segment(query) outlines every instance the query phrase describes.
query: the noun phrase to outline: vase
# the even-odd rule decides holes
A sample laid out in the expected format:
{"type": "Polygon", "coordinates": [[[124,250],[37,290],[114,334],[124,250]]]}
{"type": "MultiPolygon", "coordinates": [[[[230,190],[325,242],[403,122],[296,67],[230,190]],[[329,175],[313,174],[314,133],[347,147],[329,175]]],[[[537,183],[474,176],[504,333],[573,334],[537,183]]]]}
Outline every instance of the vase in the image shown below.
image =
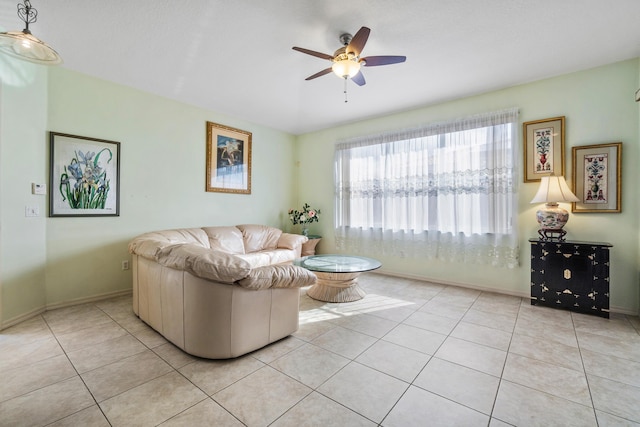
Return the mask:
{"type": "Polygon", "coordinates": [[[304,224],[302,226],[301,234],[304,236],[308,236],[309,232],[308,227],[308,225],[304,224]]]}

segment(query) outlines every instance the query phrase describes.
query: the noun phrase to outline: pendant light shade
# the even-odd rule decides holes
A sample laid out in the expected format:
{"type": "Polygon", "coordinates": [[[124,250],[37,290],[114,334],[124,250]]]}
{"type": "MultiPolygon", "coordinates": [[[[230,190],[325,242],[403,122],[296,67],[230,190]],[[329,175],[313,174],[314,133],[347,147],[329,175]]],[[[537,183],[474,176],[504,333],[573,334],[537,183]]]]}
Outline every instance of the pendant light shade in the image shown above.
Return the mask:
{"type": "Polygon", "coordinates": [[[29,29],[29,24],[37,21],[37,10],[32,7],[29,0],[24,0],[24,4],[18,4],[18,16],[22,19],[25,24],[25,29],[21,31],[0,32],[0,52],[20,59],[35,63],[46,65],[55,65],[60,64],[62,60],[58,53],[52,48],[32,34],[29,29]]]}

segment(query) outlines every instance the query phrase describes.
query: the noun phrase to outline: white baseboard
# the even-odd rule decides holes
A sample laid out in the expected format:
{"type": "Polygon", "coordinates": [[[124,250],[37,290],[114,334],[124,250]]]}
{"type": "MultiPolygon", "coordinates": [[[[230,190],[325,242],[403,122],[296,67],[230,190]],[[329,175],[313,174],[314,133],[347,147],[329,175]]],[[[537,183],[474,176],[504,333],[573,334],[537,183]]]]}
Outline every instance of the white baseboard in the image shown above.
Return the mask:
{"type": "MultiPolygon", "coordinates": [[[[381,269],[371,272],[375,274],[381,274],[389,276],[398,277],[444,285],[460,287],[483,291],[503,294],[527,299],[531,299],[529,292],[519,292],[498,290],[494,288],[490,288],[467,283],[454,282],[438,279],[432,279],[422,276],[393,272],[381,269]]],[[[614,306],[610,306],[609,312],[633,316],[639,316],[640,312],[631,310],[626,308],[614,306]]]]}
{"type": "Polygon", "coordinates": [[[0,331],[15,325],[48,311],[60,308],[68,307],[88,303],[95,302],[120,296],[131,294],[132,290],[125,290],[115,291],[88,297],[79,298],[67,301],[50,304],[46,304],[45,306],[37,308],[13,318],[6,320],[0,324],[0,331]]]}

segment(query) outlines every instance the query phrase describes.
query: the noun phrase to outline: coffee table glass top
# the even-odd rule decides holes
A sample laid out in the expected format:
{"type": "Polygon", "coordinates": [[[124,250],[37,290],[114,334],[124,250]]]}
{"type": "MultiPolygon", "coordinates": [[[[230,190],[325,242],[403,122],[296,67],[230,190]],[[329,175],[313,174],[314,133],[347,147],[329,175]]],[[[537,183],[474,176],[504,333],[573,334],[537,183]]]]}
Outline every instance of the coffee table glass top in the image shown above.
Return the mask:
{"type": "Polygon", "coordinates": [[[381,267],[381,263],[374,259],[360,256],[333,254],[331,255],[314,255],[301,258],[294,260],[294,265],[300,266],[311,271],[335,273],[353,273],[374,270],[381,267]]]}

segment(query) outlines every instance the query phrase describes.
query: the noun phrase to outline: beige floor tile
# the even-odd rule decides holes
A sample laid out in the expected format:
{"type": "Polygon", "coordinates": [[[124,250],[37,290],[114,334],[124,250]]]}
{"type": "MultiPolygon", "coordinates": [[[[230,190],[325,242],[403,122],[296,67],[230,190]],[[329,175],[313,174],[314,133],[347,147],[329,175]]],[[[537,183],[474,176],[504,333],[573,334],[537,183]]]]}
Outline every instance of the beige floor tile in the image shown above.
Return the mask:
{"type": "Polygon", "coordinates": [[[271,363],[270,366],[306,385],[312,388],[316,388],[341,369],[348,364],[350,360],[334,353],[311,344],[306,344],[299,348],[271,363]]]}
{"type": "Polygon", "coordinates": [[[640,427],[640,423],[637,423],[602,411],[596,410],[596,415],[598,422],[598,427],[640,427]]]}
{"type": "Polygon", "coordinates": [[[109,423],[98,406],[94,404],[93,406],[82,410],[60,420],[52,424],[48,425],[48,427],[76,427],[80,426],[101,427],[110,427],[109,423]]]}
{"type": "Polygon", "coordinates": [[[576,331],[580,348],[589,351],[605,354],[633,361],[640,362],[640,335],[636,338],[629,337],[624,338],[613,336],[607,336],[578,331],[576,331]]]}
{"type": "Polygon", "coordinates": [[[196,361],[200,359],[185,352],[171,343],[166,343],[151,349],[170,365],[175,369],[179,369],[189,363],[196,361]]]}
{"type": "Polygon", "coordinates": [[[591,315],[576,313],[571,313],[576,331],[612,337],[636,339],[640,338],[637,332],[626,316],[612,312],[609,319],[591,315]]]}
{"type": "Polygon", "coordinates": [[[441,359],[461,365],[492,375],[499,377],[502,373],[507,353],[501,350],[470,342],[451,337],[448,337],[436,353],[435,356],[441,359]]]}
{"type": "Polygon", "coordinates": [[[3,371],[0,377],[0,402],[5,401],[55,383],[68,379],[77,375],[75,371],[65,355],[62,355],[42,360],[26,366],[5,371],[3,371]]]}
{"type": "Polygon", "coordinates": [[[327,321],[313,319],[309,317],[305,318],[302,312],[300,314],[300,321],[298,330],[292,334],[297,338],[308,342],[337,327],[338,326],[327,321]]]}
{"type": "Polygon", "coordinates": [[[53,334],[44,320],[41,315],[39,315],[6,329],[2,330],[0,334],[0,351],[4,351],[4,346],[10,344],[17,344],[19,345],[28,343],[53,337],[53,334]]]}
{"type": "Polygon", "coordinates": [[[593,408],[585,406],[523,386],[502,380],[499,389],[492,416],[504,422],[517,426],[546,427],[550,426],[581,427],[597,426],[593,408]]]}
{"type": "Polygon", "coordinates": [[[498,377],[493,376],[459,365],[433,357],[412,384],[416,386],[463,405],[490,416],[500,381],[498,377]]]}
{"type": "Polygon", "coordinates": [[[395,300],[399,302],[393,304],[389,304],[388,306],[380,308],[376,310],[367,311],[367,314],[396,322],[401,322],[411,315],[419,308],[416,304],[399,300],[395,300]]]}
{"type": "Polygon", "coordinates": [[[498,312],[513,315],[517,315],[520,309],[521,299],[518,297],[503,295],[499,296],[496,294],[483,292],[474,303],[470,309],[488,312],[498,312]]]}
{"type": "Polygon", "coordinates": [[[402,397],[384,420],[381,425],[385,427],[422,427],[427,425],[431,427],[444,427],[457,426],[474,427],[487,426],[489,420],[488,416],[429,392],[412,386],[402,397]]]}
{"type": "Polygon", "coordinates": [[[169,342],[164,337],[154,330],[149,327],[148,328],[132,331],[130,333],[143,343],[143,344],[149,348],[154,348],[169,342]]]}
{"type": "Polygon", "coordinates": [[[88,328],[110,323],[113,321],[111,318],[93,304],[84,304],[80,305],[63,308],[45,312],[43,316],[51,330],[57,335],[66,334],[88,328]]]}
{"type": "Polygon", "coordinates": [[[288,336],[276,342],[270,344],[251,353],[251,356],[267,364],[283,356],[301,346],[306,342],[292,336],[288,336]]]}
{"type": "Polygon", "coordinates": [[[314,339],[311,343],[338,354],[349,359],[353,359],[363,352],[377,340],[371,336],[343,328],[339,326],[314,339]]]}
{"type": "Polygon", "coordinates": [[[495,418],[491,418],[489,425],[489,427],[512,427],[513,425],[502,421],[495,418]]]}
{"type": "Polygon", "coordinates": [[[95,404],[91,395],[79,377],[75,376],[67,380],[44,387],[4,402],[0,403],[0,419],[3,427],[33,426],[44,425],[59,420],[95,404]]]}
{"type": "Polygon", "coordinates": [[[631,385],[636,387],[640,387],[640,362],[636,362],[586,350],[581,350],[582,357],[586,373],[596,376],[631,385]]]}
{"type": "Polygon", "coordinates": [[[85,373],[81,374],[81,376],[98,403],[124,392],[125,391],[147,382],[170,372],[172,368],[158,356],[150,350],[145,351],[128,357],[85,373]]]}
{"type": "Polygon", "coordinates": [[[511,333],[488,327],[471,323],[464,322],[460,322],[451,333],[450,336],[494,348],[504,351],[508,351],[512,337],[511,333]]]}
{"type": "Polygon", "coordinates": [[[214,360],[200,359],[192,363],[186,365],[179,369],[184,376],[210,396],[223,389],[263,367],[265,364],[250,356],[244,356],[235,359],[221,360],[214,360]]]}
{"type": "Polygon", "coordinates": [[[440,334],[411,326],[401,324],[382,338],[385,341],[389,342],[418,351],[432,356],[446,339],[446,335],[440,334]]]}
{"type": "Polygon", "coordinates": [[[442,316],[421,311],[413,313],[413,314],[403,322],[404,324],[439,333],[447,336],[455,327],[459,321],[457,320],[442,316]]]}
{"type": "Polygon", "coordinates": [[[380,422],[387,414],[409,386],[409,384],[355,362],[352,362],[322,385],[317,391],[335,401],[339,402],[354,411],[375,422],[380,422]]]}
{"type": "Polygon", "coordinates": [[[471,309],[463,316],[463,321],[500,330],[511,333],[514,328],[517,315],[499,312],[488,312],[471,309]]]}
{"type": "Polygon", "coordinates": [[[171,372],[165,375],[145,383],[100,403],[101,408],[112,426],[157,425],[195,405],[207,397],[204,393],[176,372],[171,372]]]}
{"type": "Polygon", "coordinates": [[[89,347],[67,353],[67,355],[79,373],[83,373],[100,367],[120,360],[129,356],[140,353],[148,349],[131,335],[127,334],[122,336],[101,342],[89,347]]]}
{"type": "Polygon", "coordinates": [[[505,380],[535,389],[562,398],[587,406],[591,406],[591,399],[585,375],[583,371],[578,371],[552,364],[514,354],[509,354],[507,360],[502,378],[505,380]]]}
{"type": "Polygon", "coordinates": [[[434,297],[434,298],[422,306],[418,311],[428,313],[445,317],[456,320],[459,320],[463,318],[472,303],[472,301],[468,304],[463,304],[449,303],[447,298],[434,297]]]}
{"type": "Polygon", "coordinates": [[[61,345],[66,352],[70,352],[95,345],[108,340],[126,335],[127,331],[111,320],[108,322],[96,326],[92,326],[75,331],[62,334],[57,334],[56,336],[61,345]]]}
{"type": "Polygon", "coordinates": [[[573,320],[571,316],[571,312],[567,310],[563,310],[536,305],[532,305],[529,303],[522,303],[518,316],[518,320],[523,320],[527,321],[531,324],[535,324],[539,325],[545,329],[553,331],[556,328],[564,328],[573,330],[573,320]]]}
{"type": "Polygon", "coordinates": [[[541,338],[535,338],[514,333],[509,350],[512,353],[576,370],[583,370],[581,355],[577,348],[541,338]]]}
{"type": "Polygon", "coordinates": [[[299,402],[310,393],[311,389],[268,366],[262,368],[214,395],[213,399],[224,407],[237,418],[248,426],[267,426],[299,402]]]}
{"type": "Polygon", "coordinates": [[[316,392],[313,392],[275,421],[270,427],[327,427],[332,426],[367,427],[375,427],[376,424],[356,413],[316,392]]]}
{"type": "MultiPolygon", "coordinates": [[[[523,316],[524,310],[521,310],[515,326],[514,333],[515,333],[558,343],[578,348],[578,344],[575,331],[572,326],[566,327],[555,326],[530,318],[523,316]]],[[[571,322],[570,316],[569,321],[571,322]]]]}
{"type": "Polygon", "coordinates": [[[0,373],[6,370],[15,369],[33,363],[56,356],[64,354],[64,353],[58,342],[53,336],[33,341],[23,342],[17,341],[7,342],[4,344],[0,344],[0,373]]]}
{"type": "Polygon", "coordinates": [[[209,398],[200,402],[181,413],[160,424],[161,427],[183,427],[206,426],[244,427],[243,424],[213,400],[209,398]]]}
{"type": "Polygon", "coordinates": [[[589,385],[593,399],[594,408],[627,419],[640,424],[640,388],[587,374],[589,385]]]}
{"type": "Polygon", "coordinates": [[[409,382],[413,381],[432,356],[417,351],[388,342],[380,340],[359,356],[356,360],[357,362],[404,381],[409,382]]]}
{"type": "Polygon", "coordinates": [[[337,319],[332,322],[344,328],[377,338],[384,336],[398,324],[397,322],[374,316],[362,313],[358,313],[358,314],[337,319]]]}

